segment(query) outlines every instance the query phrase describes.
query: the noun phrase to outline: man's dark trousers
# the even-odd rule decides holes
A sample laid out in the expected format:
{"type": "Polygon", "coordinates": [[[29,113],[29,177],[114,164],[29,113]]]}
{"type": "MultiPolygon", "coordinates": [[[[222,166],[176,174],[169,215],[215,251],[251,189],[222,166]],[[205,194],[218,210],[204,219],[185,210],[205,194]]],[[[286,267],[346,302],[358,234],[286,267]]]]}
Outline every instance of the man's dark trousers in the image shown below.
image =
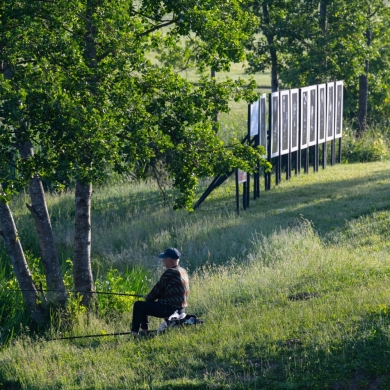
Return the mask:
{"type": "Polygon", "coordinates": [[[142,330],[148,330],[149,320],[148,316],[151,316],[161,318],[167,318],[173,314],[176,310],[180,315],[185,309],[178,308],[168,305],[161,304],[157,302],[137,301],[133,307],[133,319],[131,331],[135,332],[139,332],[140,326],[142,330]]]}

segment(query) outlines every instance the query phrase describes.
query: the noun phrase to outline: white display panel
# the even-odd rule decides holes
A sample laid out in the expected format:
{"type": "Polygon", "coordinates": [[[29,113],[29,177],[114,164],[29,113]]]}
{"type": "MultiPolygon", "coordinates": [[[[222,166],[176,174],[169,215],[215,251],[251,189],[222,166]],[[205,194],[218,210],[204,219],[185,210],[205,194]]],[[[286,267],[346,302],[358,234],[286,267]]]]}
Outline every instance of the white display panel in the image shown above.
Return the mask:
{"type": "Polygon", "coordinates": [[[259,132],[259,117],[260,113],[259,109],[260,107],[260,103],[261,102],[257,101],[250,105],[250,135],[251,137],[255,136],[260,133],[259,132]]]}
{"type": "Polygon", "coordinates": [[[271,157],[275,157],[279,156],[279,139],[280,131],[279,108],[279,92],[273,92],[271,95],[271,157]]]}
{"type": "Polygon", "coordinates": [[[299,146],[299,89],[291,89],[290,92],[290,139],[291,149],[290,147],[291,152],[297,151],[299,146]]]}
{"type": "Polygon", "coordinates": [[[317,115],[317,85],[313,86],[310,86],[308,95],[309,99],[308,106],[308,146],[316,145],[317,141],[317,119],[316,121],[317,115]]]}
{"type": "Polygon", "coordinates": [[[343,120],[343,95],[344,85],[343,81],[338,81],[334,84],[336,84],[336,88],[335,92],[336,96],[336,106],[335,111],[336,109],[335,118],[335,138],[341,138],[342,136],[343,120]]]}
{"type": "Polygon", "coordinates": [[[333,82],[331,83],[327,83],[327,134],[326,139],[327,141],[335,139],[334,138],[334,132],[335,116],[334,112],[335,90],[335,83],[333,82]]]}
{"type": "Polygon", "coordinates": [[[260,145],[264,147],[267,154],[267,144],[268,146],[267,139],[267,135],[266,116],[267,112],[266,107],[266,94],[262,94],[260,97],[260,145]]]}
{"type": "Polygon", "coordinates": [[[290,149],[290,117],[289,113],[290,105],[289,101],[290,99],[290,91],[288,90],[286,91],[281,91],[280,94],[280,154],[283,155],[289,153],[290,149]]]}
{"type": "Polygon", "coordinates": [[[318,144],[322,144],[322,143],[326,142],[326,132],[327,126],[326,115],[326,106],[327,108],[326,101],[326,84],[321,84],[317,86],[318,101],[317,110],[318,129],[317,133],[318,137],[318,144]]]}
{"type": "Polygon", "coordinates": [[[303,87],[305,88],[301,88],[301,94],[300,105],[301,109],[300,132],[300,143],[301,149],[303,149],[307,148],[308,144],[308,130],[309,96],[309,87],[303,87]]]}

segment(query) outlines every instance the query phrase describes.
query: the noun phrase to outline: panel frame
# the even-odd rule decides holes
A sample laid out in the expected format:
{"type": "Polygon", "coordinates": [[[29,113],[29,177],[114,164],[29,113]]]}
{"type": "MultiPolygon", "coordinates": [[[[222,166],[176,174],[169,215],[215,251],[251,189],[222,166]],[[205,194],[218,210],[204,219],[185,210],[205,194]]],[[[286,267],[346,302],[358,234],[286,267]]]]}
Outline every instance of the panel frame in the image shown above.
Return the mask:
{"type": "Polygon", "coordinates": [[[279,92],[272,92],[271,95],[271,125],[270,144],[271,158],[278,157],[280,153],[279,143],[280,137],[280,132],[279,103],[280,99],[279,92]]]}

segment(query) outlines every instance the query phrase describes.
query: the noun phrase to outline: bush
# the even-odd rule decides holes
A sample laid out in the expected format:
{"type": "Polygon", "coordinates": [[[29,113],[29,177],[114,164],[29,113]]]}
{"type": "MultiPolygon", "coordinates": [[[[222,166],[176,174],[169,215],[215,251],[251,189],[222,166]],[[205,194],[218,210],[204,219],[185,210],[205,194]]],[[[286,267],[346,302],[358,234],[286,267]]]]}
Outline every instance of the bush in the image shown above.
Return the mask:
{"type": "Polygon", "coordinates": [[[114,293],[133,294],[144,294],[148,292],[150,283],[148,277],[148,271],[140,268],[134,268],[125,272],[120,274],[118,270],[111,268],[104,276],[103,278],[98,277],[96,280],[96,291],[105,292],[108,294],[98,294],[98,299],[99,315],[102,317],[111,317],[116,315],[120,315],[126,312],[131,312],[133,305],[137,298],[125,295],[117,295],[114,293]]]}
{"type": "Polygon", "coordinates": [[[388,144],[389,141],[384,130],[377,126],[378,127],[373,127],[359,136],[354,130],[347,128],[344,133],[343,140],[343,163],[368,162],[380,161],[389,157],[388,144]]]}

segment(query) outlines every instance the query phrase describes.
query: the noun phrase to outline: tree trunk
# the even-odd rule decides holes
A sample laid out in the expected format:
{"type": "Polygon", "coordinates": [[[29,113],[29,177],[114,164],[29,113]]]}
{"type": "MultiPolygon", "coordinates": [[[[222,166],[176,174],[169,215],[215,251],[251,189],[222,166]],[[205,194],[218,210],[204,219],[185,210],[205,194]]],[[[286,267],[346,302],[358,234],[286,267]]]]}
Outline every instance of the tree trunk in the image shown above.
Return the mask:
{"type": "MultiPolygon", "coordinates": [[[[94,290],[94,284],[92,272],[90,255],[91,249],[91,207],[92,183],[86,185],[78,180],[76,184],[75,203],[75,226],[74,245],[73,274],[75,289],[82,292],[82,305],[90,309],[93,305],[94,295],[90,293],[94,290]]],[[[98,32],[97,27],[94,23],[94,16],[102,0],[87,0],[86,5],[84,42],[84,56],[86,64],[91,71],[88,82],[90,92],[93,96],[97,93],[98,81],[97,68],[98,70],[97,45],[97,36],[98,32]]],[[[85,165],[89,162],[85,160],[85,165]]],[[[88,180],[84,178],[84,182],[88,180]]]]}
{"type": "Polygon", "coordinates": [[[46,324],[45,311],[42,306],[37,304],[39,297],[38,292],[33,282],[21,245],[11,211],[6,203],[0,201],[0,216],[1,234],[4,238],[9,255],[10,256],[14,271],[24,298],[28,310],[32,318],[40,328],[46,324]]]}
{"type": "Polygon", "coordinates": [[[34,217],[35,225],[38,235],[41,254],[46,277],[47,286],[48,290],[55,290],[52,292],[47,292],[47,298],[50,304],[57,306],[65,307],[67,297],[57,254],[51,222],[45,199],[45,196],[40,176],[35,176],[30,181],[30,196],[32,205],[26,205],[34,217]]]}
{"type": "MultiPolygon", "coordinates": [[[[56,250],[49,213],[46,206],[45,197],[40,177],[36,176],[30,180],[30,198],[33,206],[27,206],[33,215],[38,236],[40,248],[48,289],[53,290],[58,290],[58,292],[48,294],[49,303],[56,306],[65,306],[66,300],[66,294],[56,250]]],[[[24,140],[27,133],[28,124],[23,121],[20,124],[20,129],[16,133],[17,139],[16,146],[23,159],[28,159],[34,156],[34,152],[32,142],[24,140]]],[[[2,64],[2,69],[5,80],[11,80],[13,75],[8,63],[4,61],[2,64]]]]}
{"type": "MultiPolygon", "coordinates": [[[[368,83],[369,67],[369,61],[370,60],[366,59],[365,66],[365,74],[359,77],[359,88],[358,123],[358,131],[360,135],[366,131],[367,125],[368,101],[368,92],[369,87],[368,83]]],[[[371,31],[367,29],[366,34],[368,48],[371,44],[371,31]]]]}
{"type": "MultiPolygon", "coordinates": [[[[47,207],[41,179],[37,174],[30,181],[30,197],[32,205],[25,204],[33,216],[38,236],[42,261],[44,268],[47,285],[48,290],[56,290],[53,292],[48,292],[47,297],[49,304],[55,306],[64,307],[67,299],[65,288],[62,277],[60,265],[58,259],[50,217],[47,207]]],[[[33,157],[34,153],[31,141],[19,143],[18,148],[22,158],[27,159],[33,157]]]]}
{"type": "MultiPolygon", "coordinates": [[[[368,100],[368,73],[359,77],[359,90],[358,113],[358,131],[360,135],[366,131],[367,123],[368,100]]],[[[368,63],[368,61],[365,62],[368,63]]]]}
{"type": "MultiPolygon", "coordinates": [[[[214,123],[215,123],[213,127],[215,132],[217,133],[218,131],[218,111],[215,109],[213,113],[213,119],[214,123]]],[[[216,84],[216,72],[214,68],[211,68],[211,78],[216,84]]]]}
{"type": "Polygon", "coordinates": [[[279,90],[278,73],[278,64],[277,53],[276,49],[274,45],[274,37],[271,32],[270,20],[268,6],[265,2],[262,5],[263,13],[264,17],[264,21],[268,28],[265,30],[265,34],[270,51],[271,63],[271,82],[272,92],[275,92],[279,90]]]}
{"type": "Polygon", "coordinates": [[[278,65],[277,54],[276,50],[272,46],[270,50],[271,52],[271,82],[272,92],[280,91],[279,90],[278,73],[278,65]]]}
{"type": "Polygon", "coordinates": [[[326,1],[321,1],[320,4],[319,26],[322,32],[323,36],[327,35],[326,34],[326,30],[327,14],[327,5],[326,1]]]}
{"type": "Polygon", "coordinates": [[[93,296],[90,292],[94,291],[94,285],[90,259],[91,241],[91,221],[90,217],[91,209],[92,184],[83,184],[77,181],[76,185],[75,202],[75,224],[74,247],[73,272],[75,289],[83,292],[82,304],[87,307],[91,307],[93,298],[93,296]]]}
{"type": "MultiPolygon", "coordinates": [[[[321,1],[320,4],[319,22],[319,26],[322,32],[322,35],[324,39],[325,40],[327,32],[327,1],[321,1]]],[[[321,49],[320,47],[320,52],[323,53],[323,58],[322,60],[323,72],[325,76],[327,73],[327,60],[326,49],[324,52],[322,47],[321,49]]]]}

